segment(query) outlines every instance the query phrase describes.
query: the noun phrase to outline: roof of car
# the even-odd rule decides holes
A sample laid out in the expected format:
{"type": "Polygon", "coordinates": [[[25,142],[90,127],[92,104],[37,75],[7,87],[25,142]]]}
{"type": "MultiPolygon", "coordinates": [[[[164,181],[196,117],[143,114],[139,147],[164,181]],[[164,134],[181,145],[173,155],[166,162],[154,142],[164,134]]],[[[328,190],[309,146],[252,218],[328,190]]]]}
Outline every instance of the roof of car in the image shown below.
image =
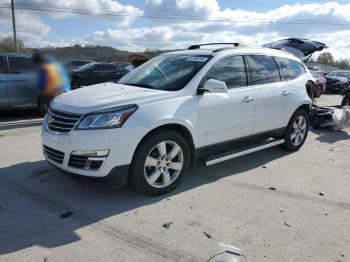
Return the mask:
{"type": "Polygon", "coordinates": [[[223,54],[263,54],[267,55],[283,57],[295,60],[300,61],[300,59],[293,55],[287,52],[279,50],[269,48],[257,47],[241,46],[229,48],[228,49],[226,45],[226,48],[219,48],[214,49],[206,48],[201,48],[189,50],[188,49],[169,52],[163,54],[189,54],[206,55],[210,55],[214,56],[223,54]]]}
{"type": "Polygon", "coordinates": [[[0,56],[4,56],[19,57],[24,57],[29,58],[33,55],[31,54],[24,54],[18,53],[4,52],[0,52],[0,56]]]}

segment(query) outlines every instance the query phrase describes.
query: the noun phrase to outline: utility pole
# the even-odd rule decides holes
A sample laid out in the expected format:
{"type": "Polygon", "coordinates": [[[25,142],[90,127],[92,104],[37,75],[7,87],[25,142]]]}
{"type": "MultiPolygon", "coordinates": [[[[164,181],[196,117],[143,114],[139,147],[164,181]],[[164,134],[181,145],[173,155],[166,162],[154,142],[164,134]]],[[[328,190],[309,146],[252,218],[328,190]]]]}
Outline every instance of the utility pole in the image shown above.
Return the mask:
{"type": "Polygon", "coordinates": [[[19,52],[18,47],[16,32],[15,14],[14,5],[14,0],[11,0],[12,16],[13,27],[14,41],[15,49],[17,53],[19,52]]]}

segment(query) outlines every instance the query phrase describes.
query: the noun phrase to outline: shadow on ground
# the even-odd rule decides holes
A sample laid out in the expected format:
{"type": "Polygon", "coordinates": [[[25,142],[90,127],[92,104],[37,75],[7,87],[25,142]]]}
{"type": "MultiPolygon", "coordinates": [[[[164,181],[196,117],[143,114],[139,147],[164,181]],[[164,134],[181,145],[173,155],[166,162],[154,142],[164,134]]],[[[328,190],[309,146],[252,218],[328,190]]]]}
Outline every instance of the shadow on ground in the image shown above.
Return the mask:
{"type": "Polygon", "coordinates": [[[316,140],[322,143],[325,143],[332,144],[339,141],[349,140],[350,139],[350,135],[345,131],[343,130],[333,131],[329,129],[323,128],[317,128],[319,129],[315,129],[309,130],[313,133],[317,135],[317,136],[316,140]]]}
{"type": "Polygon", "coordinates": [[[180,186],[174,191],[165,195],[153,197],[141,195],[128,188],[106,190],[78,182],[73,179],[74,175],[67,175],[43,161],[22,163],[0,169],[0,191],[4,187],[10,193],[22,196],[20,203],[4,192],[0,192],[0,254],[6,254],[27,248],[36,245],[47,247],[55,247],[68,244],[79,240],[81,238],[74,231],[89,225],[93,225],[100,231],[122,241],[127,241],[141,245],[148,245],[152,242],[131,232],[127,232],[121,227],[108,225],[104,220],[122,213],[128,212],[127,215],[133,215],[136,208],[153,204],[164,199],[169,199],[173,196],[216,181],[229,176],[233,176],[262,166],[273,160],[284,157],[289,154],[277,147],[208,167],[200,166],[191,169],[180,186]],[[29,208],[33,205],[40,206],[41,208],[29,208]]]}
{"type": "Polygon", "coordinates": [[[19,110],[17,111],[6,111],[0,112],[0,131],[7,130],[30,127],[39,126],[42,124],[42,117],[38,111],[34,110],[19,110]]]}

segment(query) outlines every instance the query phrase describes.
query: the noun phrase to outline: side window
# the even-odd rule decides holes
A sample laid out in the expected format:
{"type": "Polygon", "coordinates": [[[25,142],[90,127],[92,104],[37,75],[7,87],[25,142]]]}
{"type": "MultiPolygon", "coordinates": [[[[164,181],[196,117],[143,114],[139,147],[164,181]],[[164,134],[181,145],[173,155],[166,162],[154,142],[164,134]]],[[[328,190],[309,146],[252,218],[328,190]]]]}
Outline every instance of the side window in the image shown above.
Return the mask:
{"type": "Polygon", "coordinates": [[[213,79],[225,82],[228,89],[240,87],[247,86],[247,78],[245,66],[244,61],[242,56],[232,56],[230,57],[224,58],[216,63],[209,71],[206,76],[206,80],[213,79]]]}
{"type": "Polygon", "coordinates": [[[257,85],[258,84],[262,84],[278,82],[280,81],[280,76],[278,68],[276,63],[273,58],[269,56],[259,55],[248,55],[247,58],[250,68],[253,84],[257,85]]]}
{"type": "Polygon", "coordinates": [[[33,72],[34,68],[30,58],[18,57],[8,57],[10,74],[21,74],[33,72]]]}
{"type": "Polygon", "coordinates": [[[296,61],[284,58],[279,57],[275,57],[275,59],[279,67],[281,74],[282,80],[290,80],[294,79],[298,77],[306,72],[305,69],[302,64],[296,61]]]}
{"type": "Polygon", "coordinates": [[[105,65],[101,64],[98,64],[93,66],[93,71],[104,71],[105,69],[105,65]]]}
{"type": "Polygon", "coordinates": [[[115,71],[116,70],[115,65],[110,64],[106,64],[105,66],[105,70],[108,71],[115,71]]]}

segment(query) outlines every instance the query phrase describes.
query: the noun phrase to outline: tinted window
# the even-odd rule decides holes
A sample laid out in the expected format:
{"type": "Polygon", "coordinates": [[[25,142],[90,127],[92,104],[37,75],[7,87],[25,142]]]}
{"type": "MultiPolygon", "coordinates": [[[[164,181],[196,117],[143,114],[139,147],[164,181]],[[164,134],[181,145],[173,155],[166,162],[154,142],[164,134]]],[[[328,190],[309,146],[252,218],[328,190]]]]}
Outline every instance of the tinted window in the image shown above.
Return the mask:
{"type": "Polygon", "coordinates": [[[110,64],[106,64],[108,65],[105,65],[105,70],[111,71],[115,71],[116,70],[115,65],[110,64]]]}
{"type": "Polygon", "coordinates": [[[238,87],[247,86],[247,78],[245,66],[244,61],[242,56],[231,56],[233,57],[228,57],[221,60],[216,63],[209,71],[206,76],[206,80],[213,79],[225,82],[228,88],[234,88],[238,87]]]}
{"type": "Polygon", "coordinates": [[[32,72],[34,71],[34,67],[32,63],[30,58],[18,57],[8,57],[9,64],[10,74],[18,74],[32,72]]]}
{"type": "Polygon", "coordinates": [[[275,59],[279,67],[281,75],[282,80],[291,80],[296,78],[305,73],[305,70],[302,64],[296,61],[284,58],[279,57],[275,57],[275,59]]]}
{"type": "Polygon", "coordinates": [[[263,84],[276,82],[280,81],[280,77],[277,65],[273,58],[268,56],[258,55],[249,55],[251,56],[247,56],[250,68],[253,83],[256,84],[263,84]]]}
{"type": "Polygon", "coordinates": [[[105,65],[101,64],[98,64],[93,66],[93,71],[104,71],[105,69],[105,65]]]}

